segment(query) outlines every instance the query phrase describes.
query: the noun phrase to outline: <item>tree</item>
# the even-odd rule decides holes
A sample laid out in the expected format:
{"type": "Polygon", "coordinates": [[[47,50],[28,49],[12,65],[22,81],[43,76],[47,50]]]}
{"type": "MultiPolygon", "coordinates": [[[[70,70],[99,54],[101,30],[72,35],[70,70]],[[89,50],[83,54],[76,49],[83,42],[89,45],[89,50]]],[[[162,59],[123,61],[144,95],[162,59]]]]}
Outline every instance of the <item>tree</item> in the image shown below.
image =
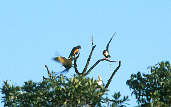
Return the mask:
{"type": "Polygon", "coordinates": [[[121,93],[119,92],[115,93],[114,92],[114,96],[113,94],[112,99],[109,99],[107,96],[105,99],[105,103],[109,104],[108,105],[108,106],[113,107],[126,107],[126,105],[130,105],[129,104],[125,102],[129,101],[128,96],[123,96],[125,97],[121,98],[121,93]]]}
{"type": "MultiPolygon", "coordinates": [[[[6,80],[1,90],[3,95],[2,100],[4,102],[4,106],[59,106],[57,107],[64,106],[94,106],[99,105],[101,107],[102,103],[106,103],[108,102],[113,104],[111,105],[118,104],[117,106],[123,106],[124,102],[128,101],[128,97],[124,95],[123,99],[119,99],[121,95],[117,92],[117,98],[115,94],[114,95],[114,99],[104,98],[103,97],[107,92],[112,79],[121,66],[121,61],[119,61],[119,65],[114,70],[107,83],[106,84],[98,85],[98,80],[94,80],[94,79],[87,76],[100,62],[107,61],[111,63],[117,61],[112,61],[108,59],[104,58],[97,60],[88,70],[89,63],[96,45],[95,46],[92,40],[92,48],[83,71],[81,73],[77,68],[77,59],[78,59],[80,54],[79,53],[76,57],[75,55],[73,61],[74,62],[73,67],[74,67],[75,75],[71,78],[66,77],[62,74],[60,75],[56,75],[55,72],[51,72],[46,64],[45,67],[46,68],[48,73],[48,77],[47,78],[43,77],[43,79],[41,82],[37,82],[29,81],[25,82],[23,86],[18,86],[10,85],[6,80]]],[[[67,63],[68,62],[72,63],[67,58],[63,57],[59,57],[56,59],[60,59],[60,61],[67,61],[67,62],[63,62],[63,64],[66,68],[67,63]]]]}
{"type": "Polygon", "coordinates": [[[20,87],[21,86],[11,86],[6,80],[2,89],[2,93],[6,95],[2,98],[4,99],[5,106],[12,106],[10,105],[17,106],[50,106],[55,105],[59,106],[66,105],[70,105],[74,106],[90,104],[88,105],[91,105],[98,102],[97,101],[103,93],[105,91],[104,87],[98,85],[96,80],[91,79],[80,76],[75,76],[71,78],[70,79],[62,75],[52,78],[47,78],[42,81],[43,82],[36,83],[32,81],[29,81],[25,82],[24,86],[20,87]]]}
{"type": "Polygon", "coordinates": [[[148,74],[143,74],[139,72],[136,74],[132,74],[129,80],[127,80],[127,84],[132,91],[132,94],[134,94],[136,98],[138,103],[142,105],[140,106],[147,106],[164,107],[170,107],[171,105],[171,67],[169,62],[168,61],[164,62],[163,61],[153,66],[149,67],[150,71],[150,73],[148,74]]]}

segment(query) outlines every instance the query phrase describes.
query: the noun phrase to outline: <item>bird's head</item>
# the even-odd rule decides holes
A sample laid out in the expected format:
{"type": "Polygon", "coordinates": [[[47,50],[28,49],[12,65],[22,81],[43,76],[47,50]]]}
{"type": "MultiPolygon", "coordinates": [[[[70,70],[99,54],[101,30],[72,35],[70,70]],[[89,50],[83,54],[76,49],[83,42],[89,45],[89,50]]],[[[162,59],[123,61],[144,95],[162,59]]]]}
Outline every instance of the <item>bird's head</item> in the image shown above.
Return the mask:
{"type": "Polygon", "coordinates": [[[79,45],[76,47],[79,49],[81,49],[81,46],[79,45]]]}

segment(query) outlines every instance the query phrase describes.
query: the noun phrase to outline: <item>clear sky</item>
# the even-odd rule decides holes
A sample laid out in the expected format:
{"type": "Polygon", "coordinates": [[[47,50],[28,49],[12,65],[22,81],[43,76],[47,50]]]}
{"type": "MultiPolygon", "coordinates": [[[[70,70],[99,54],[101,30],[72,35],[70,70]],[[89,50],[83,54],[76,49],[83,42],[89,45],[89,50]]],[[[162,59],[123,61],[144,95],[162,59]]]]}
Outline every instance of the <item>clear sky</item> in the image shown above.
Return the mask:
{"type": "MultiPolygon", "coordinates": [[[[84,1],[76,0],[33,0],[1,0],[0,3],[0,69],[1,67],[0,76],[0,85],[1,87],[4,80],[11,80],[11,83],[18,85],[22,85],[24,81],[33,80],[38,82],[42,80],[42,75],[47,76],[46,70],[43,65],[47,64],[52,71],[59,71],[63,69],[63,67],[52,60],[53,57],[59,55],[67,57],[74,46],[81,45],[80,56],[78,63],[79,70],[82,70],[85,65],[88,55],[91,49],[91,41],[90,43],[92,32],[94,35],[94,41],[97,46],[93,54],[93,58],[90,63],[91,65],[98,59],[103,57],[102,52],[113,33],[118,32],[111,43],[110,47],[111,59],[116,60],[122,60],[122,66],[115,76],[109,88],[109,94],[119,91],[124,95],[128,95],[130,96],[130,107],[136,105],[136,101],[134,97],[129,95],[131,92],[126,84],[126,80],[128,80],[131,74],[139,71],[143,72],[147,72],[147,67],[155,64],[163,60],[167,60],[171,61],[171,0],[110,0],[106,1],[98,0],[88,0],[84,1]]],[[[95,68],[89,76],[97,78],[100,73],[105,84],[111,74],[113,69],[117,66],[117,63],[111,64],[107,62],[102,62],[95,68]]],[[[67,76],[71,76],[74,74],[72,68],[67,76]]]]}

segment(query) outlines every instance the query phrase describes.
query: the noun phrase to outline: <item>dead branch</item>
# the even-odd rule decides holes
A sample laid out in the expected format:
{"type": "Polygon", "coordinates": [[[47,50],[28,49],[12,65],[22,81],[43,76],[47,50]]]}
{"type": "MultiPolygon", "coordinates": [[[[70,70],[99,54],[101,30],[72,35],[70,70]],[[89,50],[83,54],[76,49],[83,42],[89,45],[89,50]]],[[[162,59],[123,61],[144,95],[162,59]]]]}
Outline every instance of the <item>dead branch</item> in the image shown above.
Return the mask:
{"type": "Polygon", "coordinates": [[[119,61],[119,65],[118,66],[114,71],[108,81],[105,87],[107,89],[111,82],[113,77],[114,77],[115,73],[117,72],[121,65],[121,61],[119,61]]]}
{"type": "Polygon", "coordinates": [[[106,59],[105,58],[106,61],[111,62],[117,62],[117,61],[106,59]]]}
{"type": "MultiPolygon", "coordinates": [[[[107,89],[109,86],[113,77],[120,67],[121,65],[121,61],[119,61],[119,65],[118,66],[114,71],[108,81],[105,87],[107,89]]],[[[95,107],[95,105],[98,103],[96,103],[92,106],[95,107]]],[[[101,98],[101,97],[103,94],[99,97],[100,98],[101,98]]],[[[100,99],[99,99],[99,100],[100,100],[100,99]]]]}
{"type": "Polygon", "coordinates": [[[77,68],[77,63],[76,63],[78,58],[80,54],[79,53],[77,57],[74,57],[74,66],[75,72],[79,75],[81,75],[81,72],[80,74],[77,68]]]}
{"type": "Polygon", "coordinates": [[[48,72],[48,76],[51,78],[52,78],[52,74],[51,74],[49,69],[47,65],[45,65],[45,69],[46,68],[48,72]]]}
{"type": "Polygon", "coordinates": [[[92,37],[91,41],[92,43],[92,47],[94,44],[94,37],[92,32],[92,37]]]}
{"type": "Polygon", "coordinates": [[[84,75],[88,75],[95,66],[97,66],[97,64],[101,63],[99,62],[106,60],[104,61],[112,62],[116,62],[118,61],[113,61],[108,59],[102,58],[104,59],[100,59],[97,61],[96,62],[84,75]]]}
{"type": "Polygon", "coordinates": [[[104,58],[102,59],[100,59],[97,61],[96,62],[84,75],[88,75],[92,69],[96,66],[97,66],[98,62],[99,64],[100,62],[106,60],[104,58]]]}
{"type": "Polygon", "coordinates": [[[90,60],[92,56],[92,54],[96,46],[95,44],[93,47],[92,45],[92,48],[88,58],[85,66],[82,73],[83,75],[85,73],[88,67],[90,60]]]}

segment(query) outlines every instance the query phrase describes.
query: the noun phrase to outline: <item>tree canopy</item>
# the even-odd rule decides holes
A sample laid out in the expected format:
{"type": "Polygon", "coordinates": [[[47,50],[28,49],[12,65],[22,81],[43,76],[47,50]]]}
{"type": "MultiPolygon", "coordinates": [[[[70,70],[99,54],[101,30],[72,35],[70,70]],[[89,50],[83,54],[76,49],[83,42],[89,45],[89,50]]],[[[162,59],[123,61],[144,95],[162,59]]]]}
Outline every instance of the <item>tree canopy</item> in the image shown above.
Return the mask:
{"type": "MultiPolygon", "coordinates": [[[[89,65],[93,55],[94,50],[96,47],[92,39],[92,47],[83,70],[82,71],[77,68],[77,60],[80,55],[79,50],[82,47],[79,45],[73,48],[68,58],[62,56],[58,56],[54,58],[54,59],[62,64],[66,69],[62,72],[61,71],[59,76],[56,72],[51,72],[51,71],[46,64],[45,67],[47,71],[48,77],[42,77],[42,81],[38,82],[31,81],[26,81],[23,86],[19,86],[11,85],[8,81],[4,81],[3,87],[1,88],[1,92],[3,96],[2,99],[4,106],[14,107],[19,106],[23,107],[27,106],[36,107],[44,106],[49,107],[55,106],[56,107],[67,107],[74,106],[72,107],[100,106],[125,107],[127,105],[129,100],[128,96],[121,97],[121,93],[117,92],[109,97],[108,92],[108,88],[114,76],[119,70],[121,66],[121,61],[115,61],[110,59],[111,57],[109,54],[109,45],[113,37],[110,40],[107,44],[106,48],[103,52],[105,58],[98,59],[93,65],[89,65]],[[107,83],[104,83],[99,75],[99,80],[95,80],[93,77],[91,78],[88,76],[95,67],[100,63],[105,61],[112,63],[118,63],[118,67],[114,68],[112,74],[108,78],[107,83]],[[74,76],[69,78],[62,73],[71,69],[72,66],[75,72],[74,76]]],[[[131,95],[135,96],[140,107],[167,107],[171,106],[171,69],[169,61],[161,62],[148,68],[149,72],[145,74],[140,72],[131,75],[129,80],[126,81],[126,83],[132,91],[131,95]]]]}
{"type": "Polygon", "coordinates": [[[147,74],[143,74],[139,72],[136,74],[132,74],[129,80],[127,80],[127,84],[132,91],[132,94],[136,96],[137,102],[143,106],[152,106],[167,107],[171,106],[171,67],[169,62],[168,61],[164,62],[163,61],[153,66],[149,67],[149,73],[147,74]]]}
{"type": "MultiPolygon", "coordinates": [[[[90,53],[87,59],[86,64],[83,70],[81,71],[77,69],[77,59],[80,57],[79,50],[81,46],[74,47],[71,52],[68,58],[61,56],[53,58],[62,64],[67,69],[63,71],[67,71],[72,67],[74,67],[75,75],[71,78],[69,78],[63,75],[63,72],[59,75],[56,74],[56,72],[51,72],[47,65],[45,65],[46,70],[47,68],[48,77],[43,76],[42,81],[38,82],[35,82],[31,80],[29,81],[24,82],[24,86],[18,86],[12,85],[7,81],[5,81],[1,91],[3,95],[2,100],[3,103],[4,101],[4,106],[37,106],[45,106],[49,107],[54,106],[60,107],[61,106],[74,106],[72,107],[79,106],[101,106],[105,104],[111,106],[116,107],[121,106],[119,107],[123,107],[128,104],[126,102],[129,100],[127,95],[122,98],[120,92],[114,93],[111,99],[107,96],[108,88],[114,76],[119,69],[121,65],[121,61],[113,61],[108,58],[103,58],[96,61],[92,66],[88,67],[93,54],[94,48],[95,50],[96,44],[95,46],[92,39],[92,48],[90,53]],[[105,61],[106,61],[110,63],[114,62],[118,62],[118,66],[114,69],[106,84],[102,83],[102,84],[97,83],[101,80],[96,80],[92,77],[93,78],[89,78],[88,76],[91,72],[99,63],[105,61]]],[[[111,39],[107,45],[109,46],[111,39]]]]}

